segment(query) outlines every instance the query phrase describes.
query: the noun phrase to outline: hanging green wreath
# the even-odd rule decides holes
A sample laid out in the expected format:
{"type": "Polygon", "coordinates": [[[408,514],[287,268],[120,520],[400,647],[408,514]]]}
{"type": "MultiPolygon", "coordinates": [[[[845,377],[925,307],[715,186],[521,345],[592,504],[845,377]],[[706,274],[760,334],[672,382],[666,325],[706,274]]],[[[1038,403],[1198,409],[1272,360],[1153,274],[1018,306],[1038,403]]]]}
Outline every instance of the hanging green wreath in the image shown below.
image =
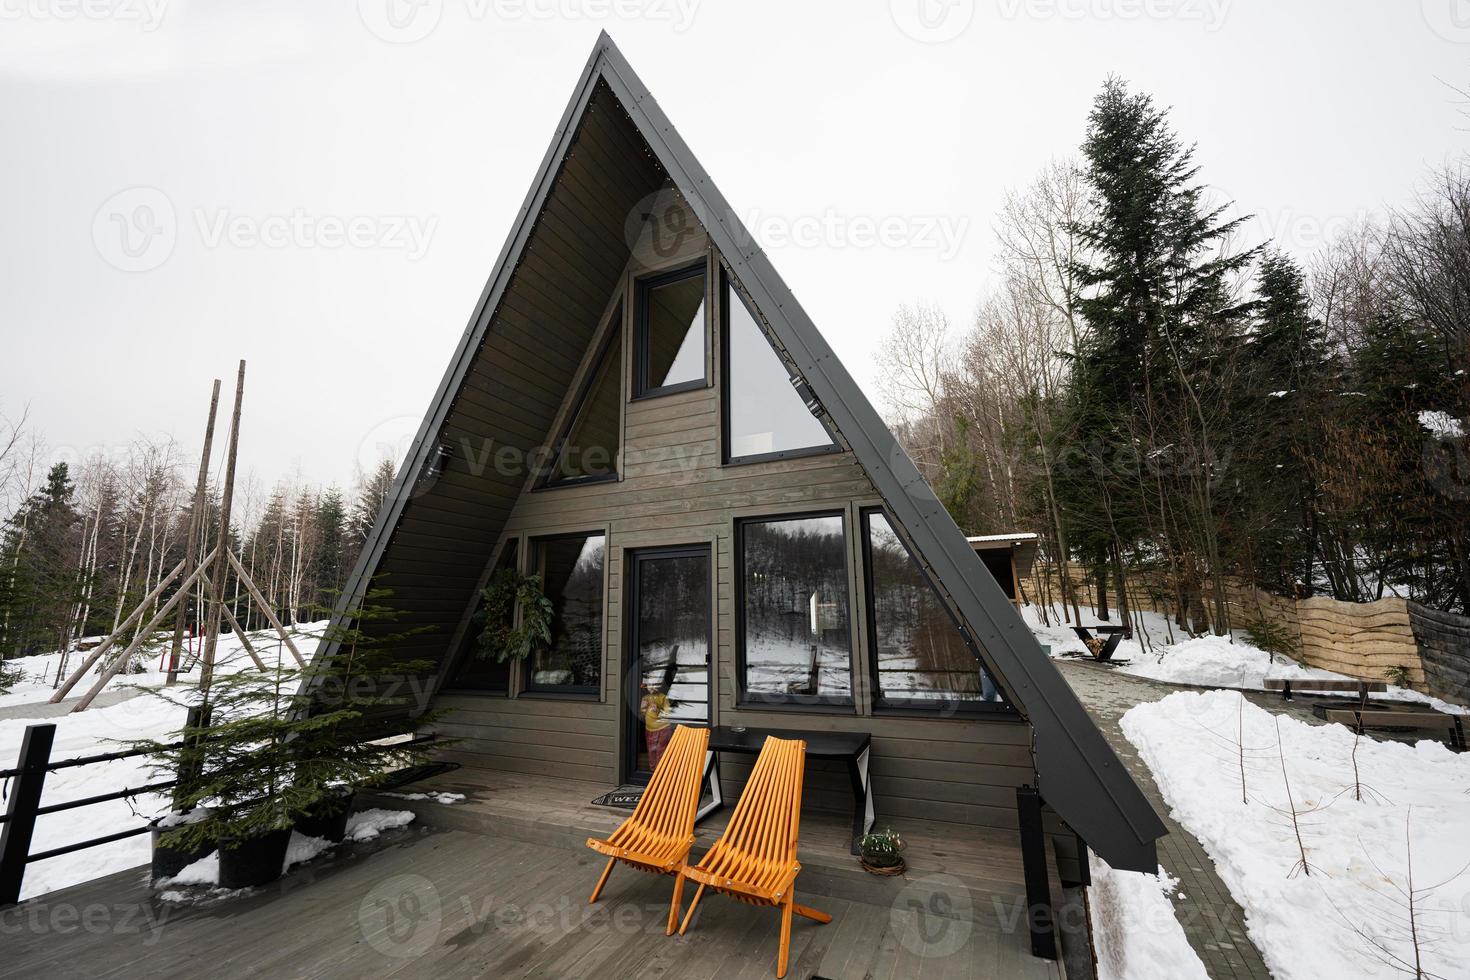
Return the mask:
{"type": "Polygon", "coordinates": [[[477,656],[482,659],[493,658],[499,662],[524,658],[550,645],[554,608],[552,602],[544,593],[540,576],[520,574],[511,568],[502,568],[494,574],[482,594],[483,627],[478,640],[477,656]],[[517,609],[520,614],[518,626],[515,619],[517,609]]]}

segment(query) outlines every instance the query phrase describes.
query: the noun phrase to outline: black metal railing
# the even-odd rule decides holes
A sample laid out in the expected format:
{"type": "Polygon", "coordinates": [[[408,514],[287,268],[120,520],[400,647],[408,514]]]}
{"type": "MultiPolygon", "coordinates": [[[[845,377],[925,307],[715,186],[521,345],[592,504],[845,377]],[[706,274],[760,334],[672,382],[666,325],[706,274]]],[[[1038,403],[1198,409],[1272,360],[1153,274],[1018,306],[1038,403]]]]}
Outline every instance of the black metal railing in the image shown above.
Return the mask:
{"type": "MultiPolygon", "coordinates": [[[[26,868],[30,863],[56,857],[149,832],[153,826],[152,822],[113,833],[35,853],[30,852],[37,817],[115,800],[132,798],[173,788],[178,784],[175,778],[42,806],[41,800],[47,775],[61,770],[149,755],[158,751],[153,748],[130,749],[52,761],[50,757],[57,729],[54,723],[28,725],[23,739],[17,767],[0,771],[0,779],[10,784],[6,812],[0,816],[0,908],[17,904],[26,868]]],[[[384,746],[385,751],[435,741],[436,736],[431,733],[384,746]]],[[[183,749],[186,743],[180,742],[165,746],[167,750],[183,749]]],[[[199,747],[205,739],[190,743],[190,747],[199,747]]]]}

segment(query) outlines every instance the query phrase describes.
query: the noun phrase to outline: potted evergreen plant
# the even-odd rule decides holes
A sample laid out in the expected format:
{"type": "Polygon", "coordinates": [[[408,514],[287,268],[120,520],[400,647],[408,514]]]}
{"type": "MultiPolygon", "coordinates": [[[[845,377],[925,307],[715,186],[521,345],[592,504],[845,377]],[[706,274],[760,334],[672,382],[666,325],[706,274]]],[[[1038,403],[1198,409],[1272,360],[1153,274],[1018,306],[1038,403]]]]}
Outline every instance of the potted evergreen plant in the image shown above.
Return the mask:
{"type": "MultiPolygon", "coordinates": [[[[379,784],[397,769],[425,762],[425,748],[391,743],[437,718],[417,710],[388,710],[409,704],[400,694],[404,678],[427,671],[431,663],[396,660],[391,650],[407,633],[390,634],[375,626],[393,614],[375,602],[389,594],[381,589],[369,593],[345,627],[335,630],[336,654],[300,667],[278,660],[264,672],[249,668],[219,671],[171,743],[135,743],[149,749],[157,768],[179,774],[174,800],[175,816],[159,827],[158,845],[192,854],[217,846],[220,854],[219,884],[229,889],[264,884],[281,874],[293,826],[340,839],[355,789],[379,784]]],[[[164,688],[159,695],[179,703],[179,694],[164,688]]]]}
{"type": "Polygon", "coordinates": [[[902,874],[906,868],[902,855],[905,845],[899,835],[890,828],[882,831],[865,834],[858,839],[860,862],[865,870],[875,875],[892,876],[902,874]]]}

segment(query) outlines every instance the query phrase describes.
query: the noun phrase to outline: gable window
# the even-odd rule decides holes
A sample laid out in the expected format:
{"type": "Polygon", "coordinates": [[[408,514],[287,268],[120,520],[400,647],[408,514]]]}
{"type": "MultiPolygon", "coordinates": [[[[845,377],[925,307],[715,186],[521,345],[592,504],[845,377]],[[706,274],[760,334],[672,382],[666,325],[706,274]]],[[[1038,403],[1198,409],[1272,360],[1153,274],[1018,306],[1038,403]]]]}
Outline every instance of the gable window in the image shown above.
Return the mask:
{"type": "Polygon", "coordinates": [[[751,461],[833,451],[837,449],[832,436],[821,420],[815,417],[793,385],[793,378],[756,319],[726,274],[723,279],[724,409],[724,452],[726,462],[751,461]]]}
{"type": "Polygon", "coordinates": [[[532,553],[535,572],[541,576],[544,592],[553,605],[551,642],[548,648],[537,652],[531,659],[527,690],[533,691],[594,695],[600,694],[603,659],[603,619],[605,535],[599,532],[534,539],[532,553]]]}
{"type": "Polygon", "coordinates": [[[739,666],[744,703],[778,703],[783,702],[852,704],[851,639],[844,519],[839,513],[749,520],[738,523],[739,583],[739,666]]]}
{"type": "Polygon", "coordinates": [[[635,397],[661,395],[703,387],[706,383],[705,266],[703,262],[695,266],[639,280],[636,287],[635,397]]]}
{"type": "MultiPolygon", "coordinates": [[[[476,600],[477,606],[461,644],[459,661],[447,687],[453,690],[497,694],[507,694],[509,690],[510,660],[498,661],[494,654],[480,656],[480,637],[485,628],[487,614],[481,597],[476,600]]],[[[518,568],[518,539],[512,538],[506,542],[496,563],[491,581],[507,569],[514,571],[518,568]]],[[[511,621],[501,625],[512,626],[511,621]]]]}
{"type": "MultiPolygon", "coordinates": [[[[604,347],[566,427],[556,446],[543,486],[571,485],[617,479],[621,431],[621,377],[622,349],[620,331],[614,326],[612,337],[604,347]]],[[[615,313],[613,323],[620,323],[620,313],[615,313]]]]}
{"type": "Polygon", "coordinates": [[[881,706],[932,707],[957,704],[973,708],[1006,708],[1002,695],[975,654],[970,643],[881,509],[863,511],[864,546],[875,702],[881,706]]]}

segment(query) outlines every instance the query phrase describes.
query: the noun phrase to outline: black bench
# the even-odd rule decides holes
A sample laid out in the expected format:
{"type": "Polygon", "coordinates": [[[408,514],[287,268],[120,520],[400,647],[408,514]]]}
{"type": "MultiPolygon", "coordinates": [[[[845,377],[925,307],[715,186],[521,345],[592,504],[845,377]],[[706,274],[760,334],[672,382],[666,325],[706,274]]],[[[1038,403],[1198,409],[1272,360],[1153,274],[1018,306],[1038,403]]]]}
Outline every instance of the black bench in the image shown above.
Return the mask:
{"type": "Polygon", "coordinates": [[[712,798],[697,814],[696,823],[725,806],[720,782],[719,753],[726,752],[757,755],[768,737],[805,740],[807,758],[840,759],[846,763],[854,799],[853,837],[851,853],[858,854],[857,839],[870,831],[875,819],[869,768],[871,734],[863,732],[825,732],[756,728],[735,729],[729,726],[717,726],[711,729],[704,779],[712,798]]]}
{"type": "Polygon", "coordinates": [[[1383,682],[1374,682],[1351,679],[1304,679],[1264,678],[1264,688],[1269,691],[1282,691],[1283,700],[1293,700],[1293,687],[1321,693],[1332,692],[1342,692],[1357,693],[1360,710],[1367,707],[1369,693],[1382,693],[1387,691],[1387,684],[1383,682]]]}

